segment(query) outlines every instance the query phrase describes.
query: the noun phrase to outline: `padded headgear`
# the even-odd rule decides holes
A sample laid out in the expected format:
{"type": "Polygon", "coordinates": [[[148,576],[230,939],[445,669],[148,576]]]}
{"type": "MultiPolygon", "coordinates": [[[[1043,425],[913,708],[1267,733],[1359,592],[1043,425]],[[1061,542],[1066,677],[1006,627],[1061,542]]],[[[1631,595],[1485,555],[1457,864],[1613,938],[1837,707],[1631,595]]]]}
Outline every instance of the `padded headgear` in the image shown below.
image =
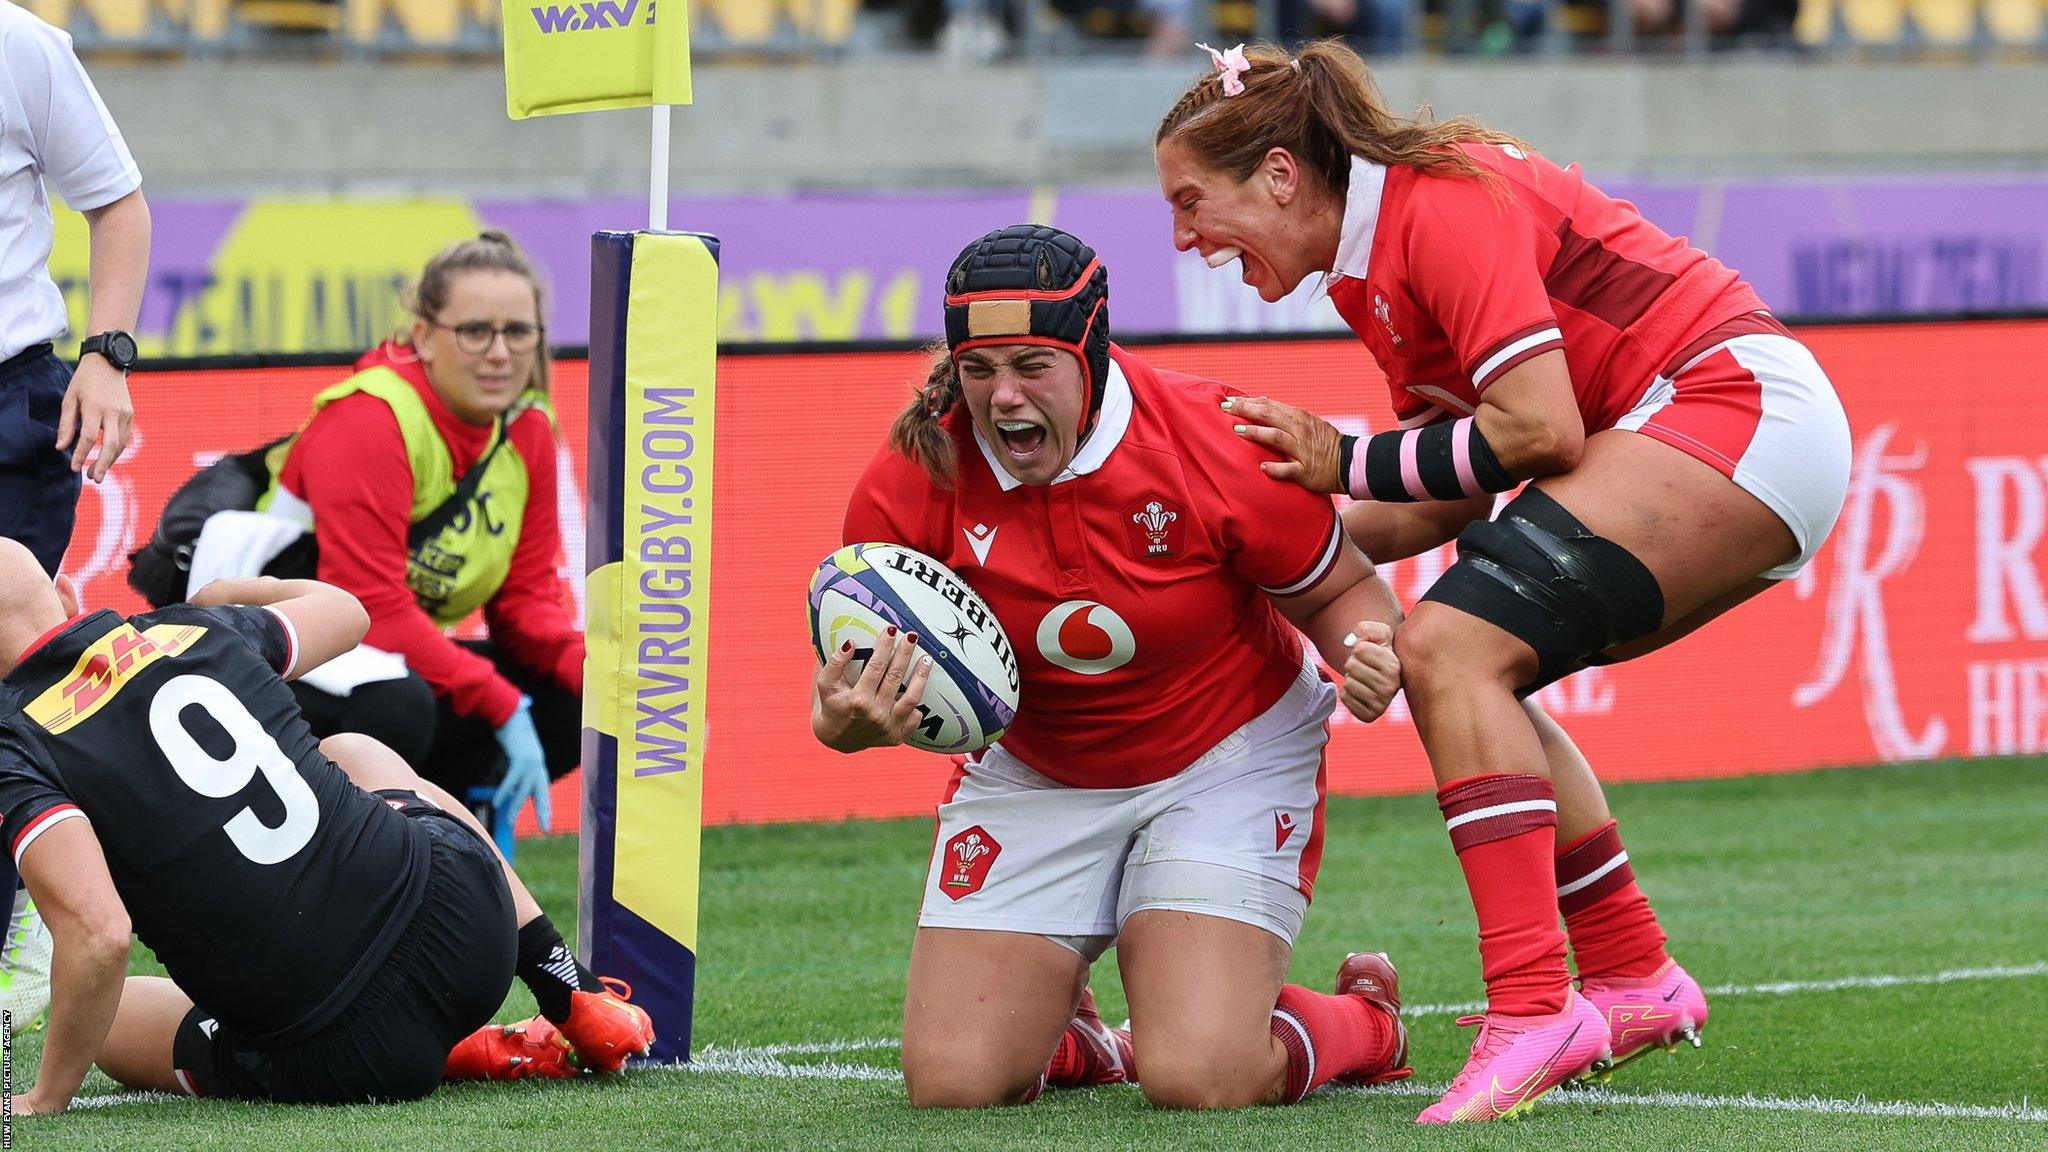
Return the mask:
{"type": "Polygon", "coordinates": [[[1044,225],[1020,224],[990,232],[963,249],[952,265],[946,280],[945,317],[947,339],[952,357],[976,346],[1027,343],[1061,348],[1078,356],[1087,379],[1089,403],[1081,432],[1091,428],[1103,401],[1109,367],[1109,334],[1107,304],[1107,273],[1093,249],[1069,233],[1044,225]]]}

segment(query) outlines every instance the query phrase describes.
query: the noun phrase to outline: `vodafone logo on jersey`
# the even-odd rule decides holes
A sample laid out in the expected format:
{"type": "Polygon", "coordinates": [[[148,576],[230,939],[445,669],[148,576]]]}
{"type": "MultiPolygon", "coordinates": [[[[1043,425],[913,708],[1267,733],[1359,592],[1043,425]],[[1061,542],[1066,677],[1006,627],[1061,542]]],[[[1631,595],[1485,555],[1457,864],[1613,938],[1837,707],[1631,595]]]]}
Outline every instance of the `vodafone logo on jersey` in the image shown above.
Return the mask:
{"type": "Polygon", "coordinates": [[[1071,600],[1059,604],[1041,620],[1036,637],[1040,653],[1050,662],[1058,667],[1085,675],[1101,675],[1121,667],[1134,657],[1136,649],[1135,637],[1130,627],[1115,611],[1097,602],[1084,600],[1071,600]]]}

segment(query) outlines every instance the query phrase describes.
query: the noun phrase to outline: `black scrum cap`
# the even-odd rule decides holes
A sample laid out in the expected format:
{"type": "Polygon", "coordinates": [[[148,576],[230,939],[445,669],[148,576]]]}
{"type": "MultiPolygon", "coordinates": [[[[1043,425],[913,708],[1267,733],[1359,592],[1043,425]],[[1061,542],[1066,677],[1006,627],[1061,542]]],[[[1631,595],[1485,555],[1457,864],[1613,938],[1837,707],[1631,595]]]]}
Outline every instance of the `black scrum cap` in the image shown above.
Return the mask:
{"type": "Polygon", "coordinates": [[[1092,248],[1071,234],[1049,226],[1021,224],[993,231],[968,245],[955,260],[947,276],[945,302],[946,337],[953,357],[975,346],[1026,343],[1061,348],[1078,356],[1087,378],[1089,402],[1084,430],[1091,427],[1103,400],[1109,364],[1109,341],[1106,270],[1092,248]]]}

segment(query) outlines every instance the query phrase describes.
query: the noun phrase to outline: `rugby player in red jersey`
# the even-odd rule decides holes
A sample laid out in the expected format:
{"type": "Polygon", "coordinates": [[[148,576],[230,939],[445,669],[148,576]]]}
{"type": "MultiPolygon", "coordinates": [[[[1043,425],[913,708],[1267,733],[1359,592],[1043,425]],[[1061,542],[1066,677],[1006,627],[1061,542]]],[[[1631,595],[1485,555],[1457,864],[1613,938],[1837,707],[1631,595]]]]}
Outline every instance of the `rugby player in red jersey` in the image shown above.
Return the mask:
{"type": "Polygon", "coordinates": [[[217,580],[190,602],[129,618],[107,610],[83,614],[67,581],[52,584],[22,545],[0,539],[0,822],[12,860],[44,915],[55,943],[48,1028],[36,1085],[15,1100],[17,1113],[62,1112],[93,1063],[124,1086],[198,1095],[313,1103],[400,1101],[424,1096],[446,1076],[504,1078],[615,1069],[652,1042],[651,1022],[579,963],[468,811],[373,739],[349,733],[315,741],[286,682],[360,642],[369,621],[351,594],[316,581],[217,580]],[[529,985],[544,1014],[524,1026],[480,1028],[501,1005],[515,973],[529,985]],[[124,977],[131,927],[171,977],[124,977]]]}
{"type": "MultiPolygon", "coordinates": [[[[1408,1074],[1393,966],[1370,952],[1346,960],[1332,996],[1283,982],[1322,853],[1325,727],[1338,699],[1364,721],[1383,713],[1399,682],[1389,638],[1399,607],[1362,554],[1346,540],[1329,498],[1267,481],[1255,470],[1274,455],[1235,436],[1217,411],[1222,385],[1156,370],[1109,341],[1106,271],[1088,245],[1052,227],[1020,225],[987,234],[962,251],[946,279],[946,350],[858,484],[845,517],[845,541],[901,543],[947,563],[984,597],[1014,643],[1022,676],[1019,713],[1000,741],[958,768],[942,804],[911,963],[902,1047],[907,1088],[915,1106],[985,1106],[1030,1100],[1046,1081],[1074,1083],[1078,1064],[1127,1076],[1131,1052],[1092,1062],[1073,1059],[1076,1033],[1102,1033],[1083,997],[1088,964],[1114,942],[1129,1003],[1137,1079],[1155,1105],[1196,1108],[1291,1102],[1331,1079],[1368,1083],[1408,1074]],[[1323,678],[1315,653],[1344,673],[1341,689],[1323,678]]],[[[844,681],[854,651],[833,652],[815,675],[813,729],[822,742],[843,752],[900,743],[911,728],[929,665],[910,636],[883,636],[857,682],[844,681]]]]}
{"type": "Polygon", "coordinates": [[[1560,730],[1521,697],[1587,665],[1631,658],[1681,637],[1802,569],[1830,532],[1845,497],[1851,455],[1847,418],[1823,370],[1736,273],[1519,141],[1463,118],[1437,122],[1391,113],[1355,53],[1328,41],[1291,53],[1265,46],[1215,55],[1216,71],[1193,84],[1159,125],[1155,155],[1178,246],[1220,267],[1234,261],[1265,300],[1277,302],[1314,274],[1388,377],[1397,429],[1351,438],[1307,413],[1257,397],[1225,402],[1248,439],[1288,457],[1265,471],[1318,492],[1349,492],[1346,526],[1369,555],[1390,560],[1459,536],[1459,559],[1398,630],[1407,696],[1440,785],[1439,801],[1475,903],[1489,1006],[1464,1073],[1421,1121],[1482,1120],[1517,1113],[1559,1082],[1697,1034],[1708,1013],[1699,985],[1667,955],[1664,934],[1634,878],[1598,782],[1560,730]],[[1564,961],[1568,935],[1582,986],[1574,992],[1564,961]],[[1494,516],[1494,495],[1530,484],[1494,516]]]}

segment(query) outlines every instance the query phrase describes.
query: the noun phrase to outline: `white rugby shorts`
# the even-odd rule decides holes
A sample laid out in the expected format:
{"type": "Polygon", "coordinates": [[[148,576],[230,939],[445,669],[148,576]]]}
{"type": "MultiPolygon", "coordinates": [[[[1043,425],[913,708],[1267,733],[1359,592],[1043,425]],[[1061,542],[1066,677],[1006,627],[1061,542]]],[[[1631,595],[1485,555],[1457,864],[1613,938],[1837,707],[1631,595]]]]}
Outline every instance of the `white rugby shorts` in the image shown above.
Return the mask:
{"type": "Polygon", "coordinates": [[[919,926],[1044,934],[1092,960],[1111,944],[1125,919],[1143,909],[1173,909],[1250,923],[1293,943],[1299,932],[1321,857],[1325,790],[1324,750],[1337,693],[1308,662],[1282,699],[1171,778],[1134,788],[1092,789],[1062,785],[1036,772],[997,745],[961,767],[939,815],[919,926]]]}
{"type": "Polygon", "coordinates": [[[1658,377],[1615,426],[1651,436],[1711,465],[1768,506],[1792,531],[1800,551],[1791,561],[1763,574],[1767,579],[1786,579],[1800,572],[1824,543],[1845,503],[1852,453],[1849,425],[1837,393],[1811,352],[1791,335],[1752,332],[1709,345],[1658,377]]]}

